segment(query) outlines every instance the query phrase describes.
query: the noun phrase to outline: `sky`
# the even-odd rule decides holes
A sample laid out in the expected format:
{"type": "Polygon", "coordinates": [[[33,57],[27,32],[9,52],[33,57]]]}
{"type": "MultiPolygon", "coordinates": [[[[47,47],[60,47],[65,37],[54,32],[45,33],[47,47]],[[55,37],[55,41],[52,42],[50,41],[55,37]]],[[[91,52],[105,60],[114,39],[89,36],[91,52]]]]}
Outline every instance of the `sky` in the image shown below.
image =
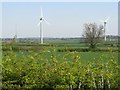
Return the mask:
{"type": "Polygon", "coordinates": [[[118,35],[118,3],[116,2],[3,2],[2,5],[2,38],[13,38],[17,32],[17,36],[18,38],[31,37],[39,37],[40,35],[40,29],[38,25],[40,17],[40,8],[42,8],[44,17],[50,24],[48,25],[47,23],[43,22],[43,36],[46,37],[52,37],[56,38],[57,37],[61,38],[66,37],[78,37],[82,36],[83,32],[84,24],[87,23],[92,23],[94,22],[98,24],[98,25],[103,24],[100,20],[104,20],[108,17],[110,17],[110,18],[107,24],[106,35],[118,35]]]}

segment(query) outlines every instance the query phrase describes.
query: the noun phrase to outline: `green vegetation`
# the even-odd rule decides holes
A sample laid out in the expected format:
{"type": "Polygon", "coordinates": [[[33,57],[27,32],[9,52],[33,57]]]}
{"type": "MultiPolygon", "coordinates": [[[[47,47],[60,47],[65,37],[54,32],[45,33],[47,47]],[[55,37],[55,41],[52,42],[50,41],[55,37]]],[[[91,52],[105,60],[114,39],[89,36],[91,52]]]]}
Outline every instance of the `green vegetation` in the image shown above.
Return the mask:
{"type": "Polygon", "coordinates": [[[97,48],[93,50],[91,50],[84,44],[72,44],[74,43],[69,44],[65,44],[61,43],[57,44],[46,44],[42,45],[36,44],[25,44],[18,43],[11,45],[3,44],[2,49],[3,51],[2,56],[2,65],[1,63],[2,69],[2,76],[3,74],[2,80],[3,90],[15,90],[15,89],[19,90],[23,90],[27,89],[32,90],[41,90],[48,89],[55,90],[62,89],[69,90],[67,89],[74,90],[95,90],[102,89],[107,90],[109,89],[114,90],[120,88],[119,81],[120,81],[120,77],[118,73],[119,73],[120,67],[118,63],[118,52],[119,52],[117,47],[104,47],[101,45],[97,48]]]}

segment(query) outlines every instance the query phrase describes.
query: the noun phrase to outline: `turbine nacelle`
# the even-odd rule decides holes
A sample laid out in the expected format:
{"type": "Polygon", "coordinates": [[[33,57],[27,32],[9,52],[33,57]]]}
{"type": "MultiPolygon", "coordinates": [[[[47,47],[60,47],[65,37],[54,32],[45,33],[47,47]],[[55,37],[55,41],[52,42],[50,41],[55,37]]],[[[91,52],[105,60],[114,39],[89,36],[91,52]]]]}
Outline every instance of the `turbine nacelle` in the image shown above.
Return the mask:
{"type": "Polygon", "coordinates": [[[44,20],[42,19],[44,18],[40,18],[40,21],[44,20]]]}
{"type": "Polygon", "coordinates": [[[50,24],[46,19],[42,18],[40,18],[40,22],[38,24],[39,26],[41,21],[42,23],[44,20],[46,24],[47,23],[49,26],[50,24]]]}
{"type": "Polygon", "coordinates": [[[107,22],[104,22],[104,24],[107,24],[107,22]]]}

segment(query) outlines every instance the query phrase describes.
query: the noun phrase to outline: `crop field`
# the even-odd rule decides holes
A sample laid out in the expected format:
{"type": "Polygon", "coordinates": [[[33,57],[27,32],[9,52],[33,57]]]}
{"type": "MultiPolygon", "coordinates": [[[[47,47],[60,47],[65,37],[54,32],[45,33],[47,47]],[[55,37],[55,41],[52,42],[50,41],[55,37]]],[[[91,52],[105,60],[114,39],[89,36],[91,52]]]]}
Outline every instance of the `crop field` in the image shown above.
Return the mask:
{"type": "MultiPolygon", "coordinates": [[[[57,60],[60,61],[64,61],[63,58],[60,57],[64,57],[66,54],[66,58],[68,61],[71,60],[71,54],[76,54],[80,57],[80,61],[83,63],[87,63],[97,61],[97,60],[103,62],[103,63],[113,59],[114,60],[116,60],[117,62],[118,58],[118,53],[116,52],[112,53],[114,52],[109,53],[111,52],[56,52],[55,50],[54,55],[55,55],[57,60]]],[[[17,52],[16,55],[16,60],[21,60],[21,57],[28,56],[29,55],[34,56],[34,54],[37,54],[39,56],[40,54],[41,58],[42,58],[46,60],[47,59],[48,60],[51,56],[51,51],[46,51],[38,53],[34,52],[28,52],[24,51],[26,52],[17,52]]]]}
{"type": "Polygon", "coordinates": [[[65,44],[65,42],[59,41],[59,43],[43,44],[44,45],[27,43],[25,44],[21,43],[11,44],[5,44],[5,42],[2,46],[2,71],[3,79],[2,77],[3,90],[17,89],[22,90],[20,89],[26,90],[24,89],[35,90],[49,90],[47,89],[54,90],[62,89],[69,90],[104,90],[102,89],[107,90],[112,89],[110,90],[120,89],[119,85],[120,77],[118,74],[120,69],[120,67],[118,63],[118,53],[119,51],[117,46],[115,42],[113,46],[106,46],[99,44],[98,48],[94,50],[89,49],[84,43],[79,44],[79,43],[74,44],[73,42],[65,44]]]}

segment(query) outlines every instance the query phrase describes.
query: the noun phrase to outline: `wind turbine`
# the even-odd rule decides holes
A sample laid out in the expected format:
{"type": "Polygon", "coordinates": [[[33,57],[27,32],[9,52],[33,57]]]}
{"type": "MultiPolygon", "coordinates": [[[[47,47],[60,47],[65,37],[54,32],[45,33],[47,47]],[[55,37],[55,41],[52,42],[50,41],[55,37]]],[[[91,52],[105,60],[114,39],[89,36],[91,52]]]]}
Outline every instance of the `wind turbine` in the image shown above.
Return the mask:
{"type": "Polygon", "coordinates": [[[17,23],[15,29],[15,34],[13,38],[13,41],[16,42],[17,42],[17,23]]]}
{"type": "Polygon", "coordinates": [[[40,43],[43,44],[43,31],[42,28],[43,30],[42,24],[43,26],[43,21],[44,21],[48,24],[49,24],[45,18],[43,16],[43,12],[41,7],[41,11],[40,20],[41,21],[37,24],[40,25],[40,43]]]}
{"type": "Polygon", "coordinates": [[[106,26],[108,21],[110,17],[109,17],[105,20],[99,20],[104,23],[103,24],[104,30],[103,28],[104,32],[104,39],[106,42],[106,26]]]}
{"type": "Polygon", "coordinates": [[[15,39],[17,42],[17,23],[16,25],[16,30],[15,35],[15,39]]]}

